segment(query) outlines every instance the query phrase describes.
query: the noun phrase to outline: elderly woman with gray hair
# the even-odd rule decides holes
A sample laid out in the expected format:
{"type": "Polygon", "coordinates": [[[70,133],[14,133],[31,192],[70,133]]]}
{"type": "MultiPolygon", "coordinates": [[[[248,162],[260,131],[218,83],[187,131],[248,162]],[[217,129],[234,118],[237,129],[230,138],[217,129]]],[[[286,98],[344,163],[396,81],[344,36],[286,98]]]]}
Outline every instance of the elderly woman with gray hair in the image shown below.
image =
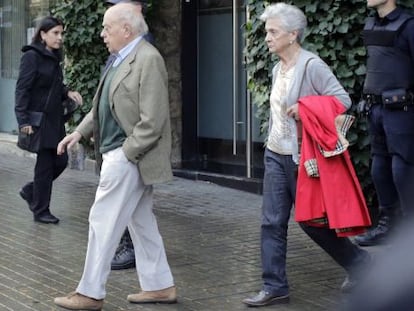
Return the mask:
{"type": "MultiPolygon", "coordinates": [[[[261,291],[256,295],[242,301],[249,306],[257,307],[280,303],[285,303],[289,301],[289,289],[286,272],[287,232],[292,205],[295,204],[297,185],[297,175],[299,160],[299,139],[301,127],[298,102],[300,98],[311,96],[327,95],[330,99],[334,98],[340,110],[346,111],[351,105],[351,99],[334,75],[326,63],[316,55],[302,48],[301,43],[307,23],[306,18],[302,11],[295,6],[283,3],[278,3],[267,6],[260,18],[265,22],[266,40],[270,53],[276,54],[280,61],[273,67],[273,80],[270,98],[270,112],[269,129],[264,158],[265,170],[263,192],[261,235],[261,252],[263,285],[261,291]]],[[[352,274],[353,268],[366,261],[369,257],[368,253],[355,245],[346,237],[338,237],[334,230],[321,226],[310,226],[305,222],[300,224],[305,232],[348,272],[348,276],[342,286],[343,291],[350,289],[354,284],[354,279],[352,274]]]]}

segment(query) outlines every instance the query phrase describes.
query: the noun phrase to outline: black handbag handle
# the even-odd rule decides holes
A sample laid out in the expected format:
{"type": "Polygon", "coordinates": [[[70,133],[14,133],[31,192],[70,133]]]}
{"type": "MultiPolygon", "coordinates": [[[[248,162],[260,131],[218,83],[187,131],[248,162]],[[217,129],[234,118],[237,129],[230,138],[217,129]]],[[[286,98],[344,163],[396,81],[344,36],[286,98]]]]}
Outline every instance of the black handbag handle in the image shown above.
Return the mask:
{"type": "Polygon", "coordinates": [[[49,105],[50,101],[50,99],[52,92],[53,91],[58,80],[57,69],[59,65],[57,65],[56,68],[55,73],[56,71],[55,79],[54,77],[53,82],[48,94],[47,99],[46,97],[46,102],[44,106],[43,111],[45,113],[47,113],[48,109],[47,109],[49,105]]]}

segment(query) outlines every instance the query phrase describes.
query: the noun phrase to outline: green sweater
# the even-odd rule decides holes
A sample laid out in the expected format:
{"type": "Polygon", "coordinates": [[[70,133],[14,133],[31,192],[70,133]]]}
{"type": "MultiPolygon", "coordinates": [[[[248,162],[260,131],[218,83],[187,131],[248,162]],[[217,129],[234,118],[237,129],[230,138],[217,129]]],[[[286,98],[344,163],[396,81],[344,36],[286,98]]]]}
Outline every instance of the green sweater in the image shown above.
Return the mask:
{"type": "Polygon", "coordinates": [[[100,153],[105,153],[121,146],[126,139],[126,135],[113,116],[111,110],[109,103],[109,88],[113,77],[116,71],[117,67],[111,67],[106,75],[101,94],[99,101],[98,114],[99,118],[100,140],[100,153]]]}

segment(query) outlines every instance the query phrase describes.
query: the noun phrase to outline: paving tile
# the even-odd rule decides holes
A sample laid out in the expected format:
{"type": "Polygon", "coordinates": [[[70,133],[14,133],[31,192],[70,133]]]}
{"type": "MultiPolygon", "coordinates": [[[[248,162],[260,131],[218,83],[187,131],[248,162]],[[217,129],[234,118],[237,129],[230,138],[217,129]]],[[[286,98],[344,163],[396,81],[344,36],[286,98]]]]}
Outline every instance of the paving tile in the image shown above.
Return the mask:
{"type": "MultiPolygon", "coordinates": [[[[175,178],[172,182],[155,186],[155,211],[178,289],[179,303],[175,305],[135,305],[127,303],[126,296],[130,293],[137,292],[139,288],[135,269],[112,272],[109,278],[104,310],[135,310],[154,311],[175,310],[222,311],[248,310],[240,301],[260,289],[261,283],[260,254],[260,216],[261,196],[231,189],[205,182],[175,178]]],[[[26,204],[18,195],[18,189],[32,177],[34,158],[4,152],[0,145],[0,310],[29,311],[57,310],[53,303],[53,298],[73,290],[77,284],[82,272],[87,240],[88,224],[88,213],[93,200],[97,184],[97,176],[91,171],[78,171],[67,169],[54,184],[51,209],[62,221],[57,225],[35,224],[26,204]]],[[[316,310],[336,310],[343,298],[337,290],[346,274],[301,231],[298,225],[292,220],[289,227],[288,260],[288,273],[291,289],[291,304],[261,308],[261,310],[297,311],[316,310]]]]}

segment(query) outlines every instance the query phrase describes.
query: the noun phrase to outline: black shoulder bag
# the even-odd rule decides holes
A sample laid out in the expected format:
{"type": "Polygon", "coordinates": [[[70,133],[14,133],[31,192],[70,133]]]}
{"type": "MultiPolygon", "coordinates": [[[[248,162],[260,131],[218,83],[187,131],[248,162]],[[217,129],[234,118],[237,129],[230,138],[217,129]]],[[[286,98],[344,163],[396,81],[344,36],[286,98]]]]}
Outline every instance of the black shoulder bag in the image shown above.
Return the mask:
{"type": "Polygon", "coordinates": [[[28,111],[29,117],[29,124],[32,126],[33,132],[32,134],[28,134],[20,131],[19,129],[17,145],[20,149],[33,153],[37,153],[40,149],[41,143],[41,130],[43,123],[44,115],[47,110],[50,100],[51,94],[55,86],[57,79],[54,79],[53,83],[49,91],[43,111],[28,111]]]}

